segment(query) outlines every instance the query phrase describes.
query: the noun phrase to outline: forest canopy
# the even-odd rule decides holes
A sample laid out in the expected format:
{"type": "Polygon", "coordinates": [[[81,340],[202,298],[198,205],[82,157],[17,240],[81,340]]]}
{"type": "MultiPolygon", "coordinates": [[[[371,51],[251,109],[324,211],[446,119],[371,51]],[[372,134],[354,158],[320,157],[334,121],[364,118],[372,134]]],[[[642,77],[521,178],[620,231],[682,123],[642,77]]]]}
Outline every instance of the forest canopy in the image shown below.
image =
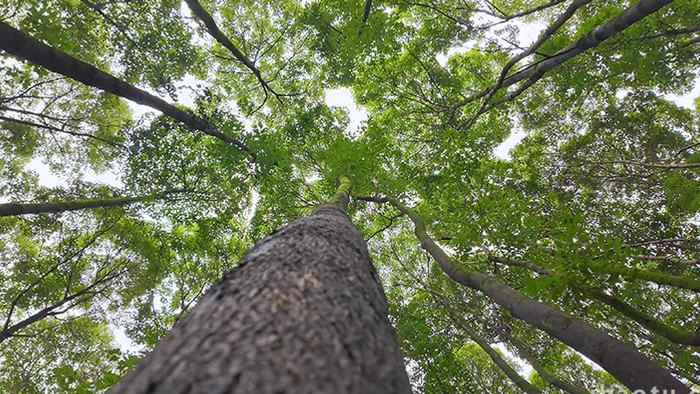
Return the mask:
{"type": "Polygon", "coordinates": [[[366,239],[383,287],[414,392],[591,393],[604,387],[628,393],[625,375],[579,346],[571,334],[529,319],[507,300],[531,300],[552,313],[571,316],[690,389],[700,390],[700,103],[696,89],[700,67],[700,3],[694,0],[515,0],[347,0],[242,0],[4,0],[0,6],[0,371],[0,393],[104,392],[115,383],[182,319],[216,280],[236,266],[247,250],[282,225],[309,214],[315,205],[330,200],[343,176],[353,183],[348,214],[366,239]],[[330,88],[347,90],[367,115],[358,128],[350,128],[349,110],[324,99],[330,88]],[[495,152],[512,147],[507,157],[495,152]]]}

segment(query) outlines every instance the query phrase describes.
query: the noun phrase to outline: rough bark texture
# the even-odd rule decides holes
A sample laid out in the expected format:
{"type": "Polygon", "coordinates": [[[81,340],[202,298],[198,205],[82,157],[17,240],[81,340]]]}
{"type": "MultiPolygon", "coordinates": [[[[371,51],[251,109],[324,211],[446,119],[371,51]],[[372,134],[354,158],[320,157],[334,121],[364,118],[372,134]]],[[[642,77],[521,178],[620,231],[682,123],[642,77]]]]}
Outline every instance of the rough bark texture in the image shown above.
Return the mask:
{"type": "Polygon", "coordinates": [[[340,207],[330,204],[316,209],[312,215],[293,222],[261,241],[245,255],[238,266],[216,283],[189,314],[112,392],[117,393],[346,393],[410,393],[410,388],[393,329],[388,318],[384,294],[361,235],[340,207]]]}

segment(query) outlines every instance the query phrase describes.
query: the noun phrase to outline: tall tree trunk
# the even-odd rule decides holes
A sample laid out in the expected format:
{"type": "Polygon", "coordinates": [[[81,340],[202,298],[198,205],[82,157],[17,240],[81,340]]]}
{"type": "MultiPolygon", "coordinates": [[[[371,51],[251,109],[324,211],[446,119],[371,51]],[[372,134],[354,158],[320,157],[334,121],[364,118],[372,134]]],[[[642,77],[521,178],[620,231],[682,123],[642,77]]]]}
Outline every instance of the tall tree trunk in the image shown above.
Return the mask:
{"type": "Polygon", "coordinates": [[[5,23],[0,21],[0,48],[9,54],[80,82],[147,106],[157,110],[191,127],[235,146],[249,154],[254,162],[256,155],[244,143],[217,130],[215,126],[196,116],[180,109],[162,99],[134,86],[95,67],[47,45],[5,23]]]}
{"type": "Polygon", "coordinates": [[[278,392],[301,393],[410,393],[410,387],[392,326],[388,318],[385,297],[362,236],[344,211],[349,190],[347,179],[343,183],[332,204],[318,206],[311,215],[292,222],[256,244],[233,270],[216,283],[172,332],[114,388],[113,393],[267,393],[278,392]]]}
{"type": "Polygon", "coordinates": [[[673,389],[678,393],[689,394],[690,389],[673,376],[669,371],[656,364],[645,355],[630,345],[621,341],[585,322],[548,305],[531,298],[515,290],[495,278],[477,271],[471,271],[454,263],[451,259],[429,236],[422,220],[418,214],[393,198],[359,197],[360,199],[382,203],[390,203],[413,221],[416,235],[420,241],[422,248],[431,255],[449,277],[459,283],[482,293],[509,312],[513,316],[543,331],[581,353],[603,368],[631,390],[673,389]]]}
{"type": "Polygon", "coordinates": [[[61,201],[37,203],[10,203],[0,204],[0,217],[9,216],[17,216],[27,214],[50,213],[58,213],[93,208],[121,206],[127,205],[142,201],[163,198],[169,195],[186,192],[184,189],[175,189],[156,194],[144,196],[124,197],[93,199],[87,199],[71,201],[61,201]]]}

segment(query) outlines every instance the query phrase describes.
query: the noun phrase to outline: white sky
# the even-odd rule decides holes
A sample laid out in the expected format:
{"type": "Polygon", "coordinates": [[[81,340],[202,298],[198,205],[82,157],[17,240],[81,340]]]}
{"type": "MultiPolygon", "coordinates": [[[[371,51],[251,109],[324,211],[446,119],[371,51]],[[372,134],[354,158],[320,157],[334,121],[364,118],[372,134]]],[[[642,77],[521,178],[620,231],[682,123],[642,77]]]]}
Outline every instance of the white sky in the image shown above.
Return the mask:
{"type": "Polygon", "coordinates": [[[348,88],[341,88],[337,89],[328,89],[325,93],[325,100],[328,106],[345,107],[349,114],[350,124],[348,132],[352,135],[356,135],[359,134],[359,129],[362,123],[368,118],[368,114],[366,110],[355,102],[350,89],[348,88]]]}

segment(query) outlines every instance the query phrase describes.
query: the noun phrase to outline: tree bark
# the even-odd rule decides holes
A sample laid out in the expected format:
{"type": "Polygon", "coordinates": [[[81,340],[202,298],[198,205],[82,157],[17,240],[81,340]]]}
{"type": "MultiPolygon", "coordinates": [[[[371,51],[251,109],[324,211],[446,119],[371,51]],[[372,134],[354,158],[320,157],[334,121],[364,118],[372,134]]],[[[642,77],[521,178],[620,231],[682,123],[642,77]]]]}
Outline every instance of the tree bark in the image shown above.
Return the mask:
{"type": "Polygon", "coordinates": [[[11,216],[17,216],[27,214],[50,213],[58,213],[93,208],[123,206],[146,200],[163,198],[169,195],[186,192],[186,190],[180,189],[173,189],[158,194],[147,196],[123,197],[96,199],[87,199],[71,201],[62,201],[38,203],[10,203],[0,204],[0,217],[11,216]]]}
{"type": "Polygon", "coordinates": [[[431,255],[449,277],[459,283],[482,293],[509,312],[513,316],[545,332],[584,355],[600,366],[631,390],[642,390],[648,392],[654,388],[661,389],[674,389],[677,393],[690,394],[690,389],[673,376],[669,371],[656,364],[645,355],[630,345],[579,319],[529,297],[511,288],[494,277],[475,271],[471,271],[454,263],[451,259],[430,237],[420,216],[414,211],[392,198],[358,197],[363,200],[384,203],[389,202],[413,221],[416,235],[420,241],[422,248],[431,255]]]}
{"type": "Polygon", "coordinates": [[[255,162],[256,156],[244,143],[221,132],[211,124],[193,114],[184,111],[168,103],[164,100],[136,87],[93,66],[45,44],[3,22],[0,22],[0,48],[9,54],[80,82],[155,109],[179,121],[192,128],[231,144],[246,152],[255,162]]]}
{"type": "Polygon", "coordinates": [[[361,234],[354,226],[339,203],[319,206],[310,216],[292,222],[256,244],[243,258],[238,266],[216,283],[172,332],[113,389],[112,393],[342,393],[410,393],[410,388],[393,328],[388,318],[384,294],[361,234]]]}

